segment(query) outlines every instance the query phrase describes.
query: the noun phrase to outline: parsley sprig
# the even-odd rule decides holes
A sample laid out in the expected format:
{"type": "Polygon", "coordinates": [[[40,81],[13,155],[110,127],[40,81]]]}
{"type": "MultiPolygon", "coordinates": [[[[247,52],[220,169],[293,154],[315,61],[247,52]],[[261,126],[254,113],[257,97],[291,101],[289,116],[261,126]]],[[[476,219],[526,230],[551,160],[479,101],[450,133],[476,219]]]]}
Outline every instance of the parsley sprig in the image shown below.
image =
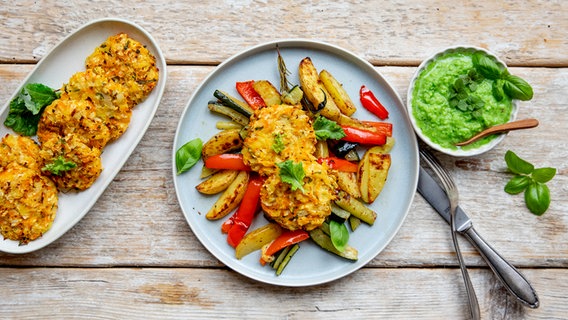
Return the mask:
{"type": "Polygon", "coordinates": [[[281,181],[287,183],[291,185],[291,190],[294,191],[298,189],[305,193],[303,186],[303,181],[305,174],[303,167],[302,162],[295,163],[294,161],[290,160],[286,160],[286,161],[276,164],[279,168],[279,173],[281,181]]]}

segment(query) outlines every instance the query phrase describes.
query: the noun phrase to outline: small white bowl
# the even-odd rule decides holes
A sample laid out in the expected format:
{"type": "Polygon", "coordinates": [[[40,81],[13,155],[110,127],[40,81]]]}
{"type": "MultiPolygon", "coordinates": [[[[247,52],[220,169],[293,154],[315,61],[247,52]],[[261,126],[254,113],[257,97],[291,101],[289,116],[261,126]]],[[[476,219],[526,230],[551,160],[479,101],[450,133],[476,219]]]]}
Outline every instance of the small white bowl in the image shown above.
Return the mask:
{"type": "MultiPolygon", "coordinates": [[[[419,66],[412,78],[407,95],[407,111],[413,127],[416,133],[422,141],[434,149],[449,155],[459,157],[467,157],[481,154],[490,150],[500,143],[505,138],[506,133],[500,134],[491,141],[476,148],[463,149],[462,147],[457,147],[453,149],[442,146],[432,141],[421,129],[418,125],[413,113],[413,107],[412,103],[413,99],[413,94],[415,83],[418,77],[427,66],[439,57],[448,53],[463,52],[472,52],[481,51],[493,58],[500,64],[506,68],[506,64],[500,59],[493,54],[483,48],[472,46],[453,46],[437,53],[424,60],[419,66]]],[[[518,108],[517,102],[513,98],[512,103],[512,109],[509,121],[515,120],[517,114],[518,108]]]]}

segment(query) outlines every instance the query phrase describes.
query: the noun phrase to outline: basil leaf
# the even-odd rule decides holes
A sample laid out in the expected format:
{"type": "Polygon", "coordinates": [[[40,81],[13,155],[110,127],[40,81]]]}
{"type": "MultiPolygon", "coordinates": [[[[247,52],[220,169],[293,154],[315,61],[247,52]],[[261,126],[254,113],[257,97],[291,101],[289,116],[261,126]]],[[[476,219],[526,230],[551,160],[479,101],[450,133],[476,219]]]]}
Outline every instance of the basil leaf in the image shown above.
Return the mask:
{"type": "Polygon", "coordinates": [[[349,233],[345,224],[344,223],[340,223],[332,219],[329,224],[330,230],[330,237],[333,244],[336,249],[340,252],[344,251],[349,239],[349,233]]]}
{"type": "Polygon", "coordinates": [[[276,165],[280,168],[279,174],[281,181],[290,184],[293,192],[298,189],[304,192],[303,185],[303,179],[305,175],[302,164],[301,162],[295,163],[291,160],[287,160],[276,165]]]}
{"type": "Polygon", "coordinates": [[[516,174],[530,174],[534,171],[534,166],[530,163],[524,160],[519,157],[513,152],[509,150],[508,150],[505,155],[505,160],[510,171],[516,174]]]}
{"type": "Polygon", "coordinates": [[[504,98],[505,94],[503,88],[503,81],[502,79],[498,79],[494,81],[492,87],[492,91],[493,95],[497,101],[501,101],[504,98]]]}
{"type": "Polygon", "coordinates": [[[527,176],[521,175],[517,175],[509,180],[504,189],[506,193],[513,194],[517,194],[523,192],[528,186],[531,182],[531,179],[527,176]]]}
{"type": "Polygon", "coordinates": [[[529,185],[525,192],[525,201],[528,209],[534,214],[539,216],[543,214],[548,208],[550,204],[550,194],[549,189],[546,184],[536,182],[529,185]]]}
{"type": "Polygon", "coordinates": [[[187,171],[196,164],[201,157],[202,145],[202,141],[199,137],[186,143],[176,151],[176,155],[175,156],[177,173],[178,175],[187,171]]]}
{"type": "Polygon", "coordinates": [[[502,71],[499,65],[491,58],[482,52],[478,51],[478,52],[474,53],[472,57],[472,61],[477,71],[486,78],[491,79],[497,79],[501,77],[502,71]]]}
{"type": "Polygon", "coordinates": [[[549,181],[554,177],[556,173],[556,168],[546,167],[544,168],[540,168],[536,169],[532,172],[531,176],[536,182],[545,183],[549,181]]]}
{"type": "Polygon", "coordinates": [[[517,76],[513,75],[507,75],[504,79],[504,83],[503,88],[505,93],[511,97],[511,98],[526,101],[532,99],[533,95],[533,90],[529,83],[517,76]]]}
{"type": "Polygon", "coordinates": [[[314,122],[313,126],[317,140],[322,140],[331,139],[338,140],[345,137],[345,133],[339,124],[322,116],[318,116],[314,122]]]}

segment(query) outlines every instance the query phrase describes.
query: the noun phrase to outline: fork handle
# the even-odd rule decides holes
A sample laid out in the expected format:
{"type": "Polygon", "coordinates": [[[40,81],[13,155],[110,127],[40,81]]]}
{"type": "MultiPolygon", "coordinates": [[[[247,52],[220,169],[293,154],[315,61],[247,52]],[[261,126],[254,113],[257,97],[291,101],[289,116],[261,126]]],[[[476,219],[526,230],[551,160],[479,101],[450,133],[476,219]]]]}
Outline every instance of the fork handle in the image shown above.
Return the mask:
{"type": "Polygon", "coordinates": [[[490,246],[476,231],[472,226],[462,234],[471,242],[481,255],[498,278],[509,292],[525,305],[531,308],[538,308],[539,304],[539,300],[535,291],[531,285],[516,268],[509,263],[490,246]]]}

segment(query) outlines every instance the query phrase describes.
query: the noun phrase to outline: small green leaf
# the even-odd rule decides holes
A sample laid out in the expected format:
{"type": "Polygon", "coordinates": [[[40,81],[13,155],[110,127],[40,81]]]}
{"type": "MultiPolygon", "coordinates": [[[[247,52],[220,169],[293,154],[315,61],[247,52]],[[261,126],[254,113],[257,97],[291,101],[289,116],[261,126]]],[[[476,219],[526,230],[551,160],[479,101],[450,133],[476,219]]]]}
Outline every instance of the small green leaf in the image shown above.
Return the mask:
{"type": "Polygon", "coordinates": [[[508,150],[505,155],[505,160],[510,171],[516,174],[527,174],[527,175],[532,173],[534,169],[534,165],[524,160],[519,157],[513,152],[510,150],[508,150]]]}
{"type": "Polygon", "coordinates": [[[345,133],[341,127],[337,123],[322,116],[318,116],[315,120],[313,124],[313,128],[315,132],[316,137],[318,140],[322,140],[331,139],[338,140],[345,137],[345,133]]]}
{"type": "Polygon", "coordinates": [[[271,147],[277,154],[279,154],[285,149],[285,145],[283,141],[282,136],[280,133],[276,133],[275,135],[274,133],[274,141],[271,147]]]}
{"type": "Polygon", "coordinates": [[[202,145],[202,141],[199,137],[188,142],[178,149],[175,156],[176,162],[176,169],[178,175],[187,171],[197,163],[201,157],[202,145]]]}
{"type": "Polygon", "coordinates": [[[513,75],[508,75],[503,79],[504,81],[503,88],[504,92],[512,98],[525,101],[531,100],[533,96],[533,90],[529,83],[517,76],[513,75]]]}
{"type": "Polygon", "coordinates": [[[340,252],[344,251],[349,239],[349,233],[347,228],[344,223],[340,223],[332,219],[329,224],[330,230],[330,237],[333,244],[336,249],[340,252]]]}
{"type": "Polygon", "coordinates": [[[544,168],[538,168],[533,171],[531,175],[531,176],[536,182],[545,183],[551,180],[556,174],[556,168],[546,167],[544,168]]]}
{"type": "Polygon", "coordinates": [[[509,193],[510,194],[517,194],[523,192],[528,186],[531,182],[531,181],[530,177],[522,175],[516,175],[515,177],[511,178],[504,188],[505,192],[509,193]]]}
{"type": "Polygon", "coordinates": [[[38,83],[32,83],[26,85],[22,90],[20,95],[25,102],[27,109],[31,111],[33,115],[39,114],[42,108],[50,104],[58,97],[55,91],[49,87],[45,85],[38,83]]]}
{"type": "Polygon", "coordinates": [[[302,163],[301,162],[295,163],[291,160],[287,160],[276,165],[280,168],[279,174],[281,181],[290,184],[293,192],[298,189],[304,192],[303,185],[303,180],[305,176],[302,163]]]}
{"type": "Polygon", "coordinates": [[[546,184],[535,182],[530,184],[526,190],[524,195],[526,204],[528,209],[534,214],[539,216],[545,213],[548,208],[550,204],[550,193],[549,189],[546,184]]]}
{"type": "Polygon", "coordinates": [[[473,54],[472,59],[474,65],[476,69],[480,74],[489,79],[496,79],[501,78],[502,70],[498,64],[491,58],[482,52],[479,51],[473,54]]]}
{"type": "Polygon", "coordinates": [[[505,94],[503,88],[503,81],[504,80],[498,79],[494,81],[492,87],[492,91],[493,95],[497,101],[502,101],[505,96],[505,94]]]}
{"type": "Polygon", "coordinates": [[[67,161],[61,154],[60,156],[56,158],[53,162],[47,164],[40,170],[44,171],[48,171],[55,175],[59,176],[63,172],[70,170],[76,167],[76,163],[75,163],[71,161],[67,161]]]}

